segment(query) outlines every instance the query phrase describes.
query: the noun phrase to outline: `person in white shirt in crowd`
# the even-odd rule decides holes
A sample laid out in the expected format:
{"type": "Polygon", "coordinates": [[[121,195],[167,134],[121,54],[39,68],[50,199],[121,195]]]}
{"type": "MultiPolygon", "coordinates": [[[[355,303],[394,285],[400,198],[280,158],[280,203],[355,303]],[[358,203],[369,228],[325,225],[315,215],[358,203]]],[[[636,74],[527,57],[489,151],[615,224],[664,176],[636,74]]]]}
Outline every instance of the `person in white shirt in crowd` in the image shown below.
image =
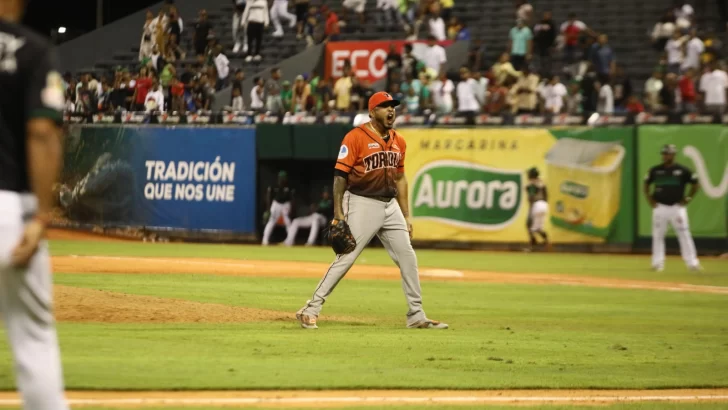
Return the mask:
{"type": "Polygon", "coordinates": [[[461,67],[460,72],[461,81],[458,84],[456,88],[457,104],[457,110],[458,114],[471,117],[480,111],[483,102],[478,100],[476,95],[477,89],[475,81],[471,76],[470,70],[466,67],[461,67]]]}
{"type": "Polygon", "coordinates": [[[164,111],[164,95],[161,89],[157,78],[154,78],[152,88],[147,94],[145,100],[145,104],[146,112],[159,112],[164,111]]]}
{"type": "Polygon", "coordinates": [[[431,69],[438,73],[443,69],[447,61],[447,57],[445,49],[441,46],[437,44],[437,39],[432,35],[428,37],[428,48],[424,52],[423,58],[422,60],[426,67],[431,69]]]}
{"type": "Polygon", "coordinates": [[[251,90],[250,95],[251,101],[250,108],[255,111],[263,111],[265,106],[264,101],[264,80],[260,77],[256,77],[253,81],[255,85],[251,90]]]}
{"type": "Polygon", "coordinates": [[[476,70],[472,72],[472,77],[475,82],[476,90],[475,97],[480,103],[481,108],[485,106],[486,104],[488,92],[489,80],[487,77],[482,76],[481,72],[476,70]]]}
{"type": "Polygon", "coordinates": [[[598,88],[598,95],[597,112],[601,114],[614,114],[614,97],[613,90],[609,81],[605,81],[603,84],[598,81],[595,84],[595,88],[598,88]]]}
{"type": "Polygon", "coordinates": [[[667,54],[667,69],[668,73],[679,74],[683,61],[683,39],[679,31],[675,30],[670,40],[668,40],[665,46],[665,50],[667,54]]]}
{"type": "Polygon", "coordinates": [[[270,24],[267,0],[248,0],[243,14],[241,23],[246,31],[248,42],[248,54],[245,60],[247,62],[262,60],[261,53],[262,38],[264,31],[270,24]]]}
{"type": "Polygon", "coordinates": [[[455,90],[455,84],[449,79],[448,79],[445,71],[440,71],[439,78],[432,82],[430,86],[432,96],[435,109],[438,114],[447,114],[452,112],[454,107],[453,98],[452,94],[455,90]]]}
{"type": "Polygon", "coordinates": [[[441,15],[441,7],[439,2],[434,2],[431,7],[431,13],[428,22],[429,32],[430,36],[434,36],[437,41],[443,41],[447,40],[447,34],[446,25],[441,15]]]}
{"type": "Polygon", "coordinates": [[[697,29],[693,28],[690,31],[690,39],[684,43],[684,58],[681,67],[683,73],[690,69],[699,70],[700,66],[700,60],[701,54],[706,50],[703,42],[697,35],[697,29]]]}
{"type": "Polygon", "coordinates": [[[701,94],[705,112],[709,114],[716,114],[721,115],[725,113],[726,103],[728,99],[726,94],[728,91],[728,74],[723,70],[719,69],[716,62],[712,61],[709,65],[706,73],[701,77],[699,85],[699,90],[701,94]]]}
{"type": "Polygon", "coordinates": [[[663,78],[662,74],[659,70],[655,70],[651,77],[646,80],[644,88],[645,97],[644,100],[646,107],[647,111],[653,112],[658,109],[659,109],[660,93],[664,85],[662,80],[663,78]]]}
{"type": "Polygon", "coordinates": [[[399,8],[399,0],[378,0],[376,5],[378,12],[378,19],[379,23],[387,26],[388,27],[392,27],[395,22],[402,24],[404,24],[404,21],[397,9],[399,8]]]}
{"type": "Polygon", "coordinates": [[[676,30],[675,19],[671,9],[656,23],[651,34],[651,38],[654,48],[661,53],[664,49],[667,42],[672,36],[673,32],[676,30]]]}
{"type": "Polygon", "coordinates": [[[297,21],[296,16],[288,11],[289,0],[274,0],[270,10],[270,17],[273,23],[275,30],[272,35],[275,37],[282,37],[284,34],[283,28],[281,22],[281,18],[289,23],[289,28],[293,28],[296,27],[297,21]]]}
{"type": "Polygon", "coordinates": [[[164,67],[165,64],[164,59],[160,52],[157,44],[153,44],[152,53],[150,56],[150,62],[154,70],[158,75],[161,71],[164,67]]]}
{"type": "Polygon", "coordinates": [[[365,13],[366,0],[343,0],[342,5],[343,5],[342,14],[342,21],[348,21],[347,14],[352,11],[358,15],[359,19],[360,29],[364,27],[365,23],[365,13]]]}
{"type": "Polygon", "coordinates": [[[550,78],[548,82],[541,90],[541,96],[544,101],[544,108],[547,113],[554,114],[561,113],[565,105],[565,99],[568,93],[566,88],[560,81],[560,76],[555,75],[550,78]]]}
{"type": "Polygon", "coordinates": [[[217,72],[218,84],[216,88],[219,90],[226,86],[229,78],[230,68],[230,62],[226,55],[221,51],[223,50],[222,45],[218,44],[215,49],[215,55],[214,62],[217,72]]]}
{"type": "Polygon", "coordinates": [[[534,113],[538,102],[537,89],[539,85],[539,76],[532,72],[530,65],[523,66],[522,74],[508,92],[508,100],[513,114],[525,114],[534,113]]]}
{"type": "Polygon", "coordinates": [[[690,4],[680,1],[678,1],[673,11],[675,18],[675,23],[678,29],[685,31],[691,27],[694,14],[694,9],[690,4]]]}
{"type": "Polygon", "coordinates": [[[242,29],[242,18],[246,4],[246,0],[233,0],[234,6],[232,30],[233,41],[234,41],[233,53],[239,53],[242,47],[242,53],[247,53],[248,49],[247,40],[247,35],[244,29],[242,29]]]}

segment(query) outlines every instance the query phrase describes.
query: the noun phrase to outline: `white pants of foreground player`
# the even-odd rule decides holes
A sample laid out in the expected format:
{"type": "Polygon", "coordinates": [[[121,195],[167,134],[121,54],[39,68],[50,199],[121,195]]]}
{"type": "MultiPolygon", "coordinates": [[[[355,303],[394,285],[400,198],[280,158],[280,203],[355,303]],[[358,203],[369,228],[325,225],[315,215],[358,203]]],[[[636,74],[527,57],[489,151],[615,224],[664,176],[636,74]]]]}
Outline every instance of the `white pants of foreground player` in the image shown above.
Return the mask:
{"type": "Polygon", "coordinates": [[[531,218],[532,222],[530,228],[530,232],[535,232],[542,231],[544,227],[545,222],[549,209],[547,201],[539,200],[534,203],[531,209],[531,218]]]}
{"type": "Polygon", "coordinates": [[[296,26],[297,20],[296,15],[289,12],[288,9],[288,0],[275,0],[270,10],[270,17],[275,29],[273,36],[282,36],[284,32],[281,23],[281,18],[289,22],[289,27],[292,28],[296,26]]]}
{"type": "Polygon", "coordinates": [[[344,195],[343,210],[346,216],[346,220],[356,241],[356,249],[348,254],[338,255],[317,286],[312,297],[303,309],[303,314],[318,317],[327,298],[352,266],[360,254],[376,234],[394,262],[399,267],[402,280],[402,286],[408,306],[407,325],[412,325],[427,319],[422,306],[421,289],[419,281],[417,259],[410,240],[406,221],[396,199],[386,202],[353,194],[347,191],[344,195]]]}
{"type": "Polygon", "coordinates": [[[294,218],[288,231],[288,235],[285,241],[286,246],[291,246],[294,244],[297,232],[299,228],[310,228],[310,232],[307,241],[307,245],[314,245],[319,232],[320,228],[325,225],[327,221],[326,217],[319,213],[313,213],[310,215],[302,217],[294,218]]]}
{"type": "Polygon", "coordinates": [[[652,228],[652,266],[655,268],[663,268],[665,259],[665,235],[667,231],[668,223],[671,224],[675,232],[679,243],[681,255],[685,263],[689,267],[697,267],[699,263],[694,242],[689,230],[689,225],[687,212],[685,207],[678,204],[670,206],[668,205],[659,204],[653,209],[652,228]]]}
{"type": "Polygon", "coordinates": [[[290,210],[291,206],[290,202],[280,203],[276,201],[272,201],[270,212],[270,216],[264,230],[262,245],[268,245],[270,237],[279,218],[283,217],[287,233],[289,230],[291,225],[290,214],[290,210]]]}
{"type": "Polygon", "coordinates": [[[23,230],[23,213],[33,212],[36,208],[34,197],[0,190],[0,312],[7,331],[14,362],[17,386],[23,400],[25,409],[40,410],[63,410],[68,409],[64,396],[64,390],[60,354],[52,309],[52,282],[49,253],[46,241],[42,242],[38,251],[33,257],[28,267],[24,269],[16,269],[10,265],[11,252],[20,240],[23,230]]]}

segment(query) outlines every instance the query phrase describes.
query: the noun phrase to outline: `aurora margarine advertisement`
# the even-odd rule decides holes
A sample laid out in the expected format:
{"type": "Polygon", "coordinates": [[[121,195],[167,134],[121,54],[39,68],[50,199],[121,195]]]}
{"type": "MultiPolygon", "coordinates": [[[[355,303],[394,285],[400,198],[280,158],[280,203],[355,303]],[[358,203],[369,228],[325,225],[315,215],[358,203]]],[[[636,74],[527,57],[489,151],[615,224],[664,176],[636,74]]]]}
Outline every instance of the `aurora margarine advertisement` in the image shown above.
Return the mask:
{"type": "Polygon", "coordinates": [[[632,133],[622,129],[573,129],[561,130],[504,128],[500,129],[406,129],[403,134],[408,142],[406,172],[410,186],[410,205],[418,240],[433,240],[496,242],[524,242],[528,239],[526,227],[530,205],[524,190],[528,182],[525,171],[534,166],[540,170],[548,190],[550,212],[546,227],[554,243],[576,243],[629,242],[634,219],[633,211],[622,204],[632,200],[632,191],[624,188],[625,172],[630,178],[626,185],[632,186],[632,161],[623,160],[631,153],[632,133]]]}

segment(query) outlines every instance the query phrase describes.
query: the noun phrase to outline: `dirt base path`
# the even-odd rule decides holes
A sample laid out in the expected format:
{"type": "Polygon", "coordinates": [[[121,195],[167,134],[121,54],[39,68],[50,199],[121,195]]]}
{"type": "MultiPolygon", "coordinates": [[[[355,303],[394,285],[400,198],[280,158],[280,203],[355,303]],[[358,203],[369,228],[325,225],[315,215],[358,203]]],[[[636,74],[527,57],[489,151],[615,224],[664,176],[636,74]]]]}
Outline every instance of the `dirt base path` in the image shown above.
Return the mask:
{"type": "MultiPolygon", "coordinates": [[[[320,278],[329,266],[325,264],[306,262],[258,261],[226,259],[175,258],[107,257],[103,256],[55,256],[53,260],[53,272],[74,273],[170,274],[208,274],[238,276],[320,278]]],[[[510,273],[479,271],[462,271],[439,269],[422,269],[420,275],[423,280],[446,280],[475,282],[556,285],[569,285],[629,289],[639,289],[720,294],[728,294],[728,287],[695,285],[675,283],[566,275],[530,273],[510,273]]],[[[354,265],[346,278],[365,279],[380,279],[399,280],[399,271],[396,267],[378,266],[354,265]]]]}
{"type": "MultiPolygon", "coordinates": [[[[497,404],[501,405],[582,404],[607,404],[621,402],[728,402],[728,389],[684,389],[680,390],[495,390],[485,391],[385,390],[345,391],[246,391],[130,392],[68,392],[67,396],[72,406],[77,407],[89,406],[140,407],[202,406],[215,407],[227,406],[246,407],[252,406],[329,408],[374,405],[399,405],[466,404],[474,405],[497,404]]],[[[20,404],[15,393],[0,393],[0,406],[16,406],[20,404]]]]}

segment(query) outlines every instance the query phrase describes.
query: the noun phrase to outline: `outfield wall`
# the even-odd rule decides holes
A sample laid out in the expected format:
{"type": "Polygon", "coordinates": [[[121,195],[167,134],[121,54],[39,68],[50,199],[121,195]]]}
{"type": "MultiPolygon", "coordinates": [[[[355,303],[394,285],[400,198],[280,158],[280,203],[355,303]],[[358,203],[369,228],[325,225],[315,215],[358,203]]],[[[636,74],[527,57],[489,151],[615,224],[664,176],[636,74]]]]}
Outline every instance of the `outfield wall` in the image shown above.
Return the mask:
{"type": "MultiPolygon", "coordinates": [[[[692,230],[701,247],[724,251],[728,243],[728,130],[721,124],[595,126],[555,126],[401,127],[401,131],[408,142],[407,165],[413,221],[419,245],[464,247],[504,245],[515,246],[524,243],[528,206],[524,191],[526,170],[534,165],[540,169],[549,189],[550,215],[546,227],[555,243],[600,248],[614,246],[620,249],[649,246],[651,211],[641,192],[646,169],[660,161],[659,148],[667,142],[678,145],[678,161],[695,170],[703,188],[688,209],[692,230]]],[[[222,240],[257,241],[262,225],[266,188],[274,182],[279,169],[288,171],[291,186],[296,189],[296,212],[304,216],[323,188],[331,184],[333,166],[342,137],[351,128],[350,124],[321,124],[301,125],[260,123],[256,126],[182,126],[114,124],[70,125],[65,144],[65,162],[61,180],[57,225],[82,228],[123,229],[163,232],[167,235],[222,240]]]]}

